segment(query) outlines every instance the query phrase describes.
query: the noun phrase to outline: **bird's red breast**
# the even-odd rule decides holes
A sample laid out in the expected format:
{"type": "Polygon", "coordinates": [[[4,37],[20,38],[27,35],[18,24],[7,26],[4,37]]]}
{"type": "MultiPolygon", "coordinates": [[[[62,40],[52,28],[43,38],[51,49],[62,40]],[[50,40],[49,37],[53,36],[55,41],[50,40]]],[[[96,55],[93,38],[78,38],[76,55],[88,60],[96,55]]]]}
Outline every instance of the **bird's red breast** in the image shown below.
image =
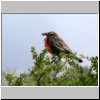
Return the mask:
{"type": "Polygon", "coordinates": [[[44,40],[44,44],[48,51],[49,52],[52,54],[54,54],[54,53],[51,48],[48,42],[48,38],[46,37],[44,40]]]}

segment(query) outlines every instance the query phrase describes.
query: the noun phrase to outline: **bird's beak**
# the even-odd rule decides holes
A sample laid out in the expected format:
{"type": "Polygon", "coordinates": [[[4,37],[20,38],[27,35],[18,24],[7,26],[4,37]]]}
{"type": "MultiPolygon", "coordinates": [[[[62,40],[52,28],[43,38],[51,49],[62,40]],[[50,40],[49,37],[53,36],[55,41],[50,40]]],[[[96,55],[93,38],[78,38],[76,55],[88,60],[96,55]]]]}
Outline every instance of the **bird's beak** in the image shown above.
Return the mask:
{"type": "Polygon", "coordinates": [[[42,33],[43,37],[45,34],[47,37],[47,33],[42,33]]]}

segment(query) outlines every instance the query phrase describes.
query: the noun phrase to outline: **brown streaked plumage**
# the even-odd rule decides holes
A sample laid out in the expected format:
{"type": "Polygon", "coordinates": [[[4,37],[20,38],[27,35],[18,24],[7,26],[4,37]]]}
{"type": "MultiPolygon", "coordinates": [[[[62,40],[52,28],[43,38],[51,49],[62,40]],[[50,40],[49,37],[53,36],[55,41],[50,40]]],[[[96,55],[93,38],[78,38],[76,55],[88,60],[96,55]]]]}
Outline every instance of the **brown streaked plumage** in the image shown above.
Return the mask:
{"type": "MultiPolygon", "coordinates": [[[[62,52],[67,54],[74,53],[72,51],[67,45],[57,34],[58,33],[56,33],[52,31],[51,32],[43,33],[41,34],[46,36],[46,38],[44,40],[45,47],[46,47],[48,51],[49,52],[54,55],[60,55],[58,54],[62,52]]],[[[83,62],[82,61],[81,59],[77,57],[79,60],[79,62],[83,62]]]]}

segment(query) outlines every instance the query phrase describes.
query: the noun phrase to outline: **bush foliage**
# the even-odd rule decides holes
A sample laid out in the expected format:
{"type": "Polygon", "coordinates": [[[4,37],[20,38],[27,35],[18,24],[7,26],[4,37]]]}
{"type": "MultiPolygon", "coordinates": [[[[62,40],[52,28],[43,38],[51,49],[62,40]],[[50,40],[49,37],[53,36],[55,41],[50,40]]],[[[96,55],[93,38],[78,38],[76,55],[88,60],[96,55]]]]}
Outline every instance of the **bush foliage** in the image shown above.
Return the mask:
{"type": "Polygon", "coordinates": [[[85,59],[89,62],[90,62],[90,66],[82,66],[77,60],[75,56],[75,54],[67,54],[61,53],[60,52],[59,57],[52,57],[48,56],[47,51],[46,49],[42,50],[42,51],[39,55],[36,51],[34,47],[32,47],[31,50],[32,54],[32,58],[34,61],[34,63],[32,67],[30,68],[28,73],[22,73],[18,76],[16,76],[10,73],[7,73],[3,72],[2,75],[6,80],[9,86],[43,86],[97,86],[98,84],[98,56],[92,57],[82,57],[85,59]]]}

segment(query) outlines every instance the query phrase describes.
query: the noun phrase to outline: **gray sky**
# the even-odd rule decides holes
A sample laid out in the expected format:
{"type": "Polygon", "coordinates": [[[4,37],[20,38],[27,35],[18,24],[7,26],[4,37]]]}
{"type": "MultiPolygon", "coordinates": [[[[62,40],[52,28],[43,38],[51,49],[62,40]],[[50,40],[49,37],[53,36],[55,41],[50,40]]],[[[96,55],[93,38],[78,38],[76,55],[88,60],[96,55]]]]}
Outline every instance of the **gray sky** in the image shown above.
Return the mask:
{"type": "Polygon", "coordinates": [[[78,53],[79,54],[83,54],[87,56],[94,56],[98,54],[98,15],[96,14],[3,14],[2,17],[2,67],[4,70],[17,68],[17,72],[19,73],[20,72],[27,71],[33,64],[32,56],[31,51],[31,47],[34,46],[35,46],[37,51],[40,52],[44,49],[43,41],[44,37],[41,34],[41,33],[50,31],[54,31],[57,32],[73,51],[78,53]]]}

